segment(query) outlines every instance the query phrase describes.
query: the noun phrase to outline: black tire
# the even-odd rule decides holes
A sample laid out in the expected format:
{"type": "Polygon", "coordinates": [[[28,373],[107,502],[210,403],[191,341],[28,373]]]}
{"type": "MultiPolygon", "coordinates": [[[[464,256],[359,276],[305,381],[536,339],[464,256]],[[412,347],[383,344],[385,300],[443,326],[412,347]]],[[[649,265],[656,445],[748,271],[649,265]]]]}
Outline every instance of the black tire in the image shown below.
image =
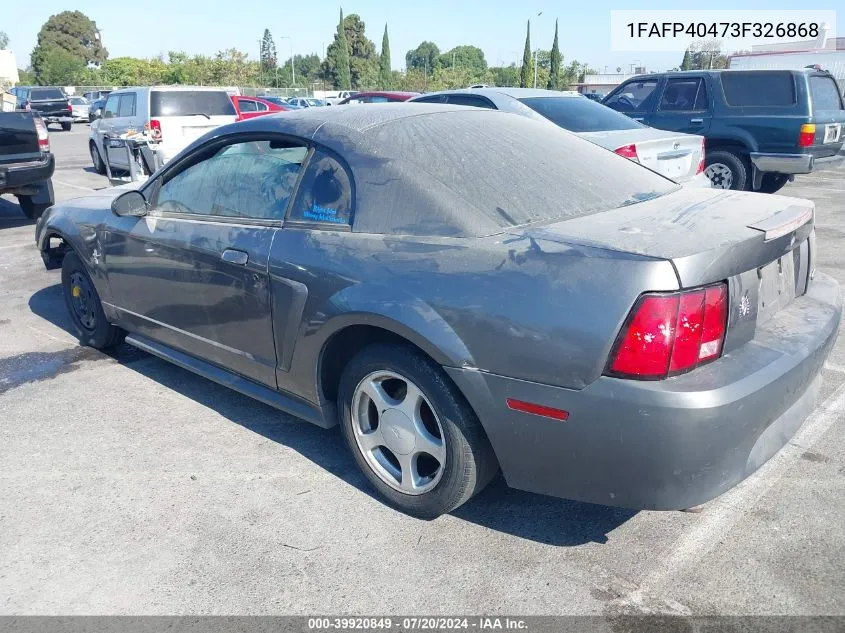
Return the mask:
{"type": "Polygon", "coordinates": [[[749,181],[749,168],[747,158],[740,153],[732,150],[725,150],[717,149],[712,151],[708,151],[705,158],[706,172],[711,181],[711,185],[715,188],[721,188],[737,190],[745,190],[749,181]],[[724,186],[729,182],[731,186],[724,186]]]}
{"type": "Polygon", "coordinates": [[[763,173],[760,189],[757,192],[771,194],[775,193],[785,186],[789,180],[789,176],[785,174],[775,173],[763,173]]]}
{"type": "Polygon", "coordinates": [[[61,127],[63,131],[71,131],[72,127],[72,123],[61,122],[61,127]]]}
{"type": "Polygon", "coordinates": [[[62,287],[66,305],[70,314],[74,332],[82,345],[88,346],[98,349],[109,349],[121,343],[125,335],[124,331],[110,324],[105,316],[100,299],[88,273],[76,253],[69,251],[64,257],[62,264],[62,287]],[[75,293],[83,294],[87,297],[89,304],[86,317],[90,315],[91,320],[85,323],[74,304],[75,300],[75,293]],[[76,285],[72,279],[82,280],[83,285],[76,285]]]}
{"type": "Polygon", "coordinates": [[[104,162],[100,154],[99,150],[94,142],[89,142],[89,151],[91,155],[93,165],[95,170],[98,174],[105,175],[106,173],[106,167],[104,162]]]}
{"type": "Polygon", "coordinates": [[[360,470],[390,506],[407,514],[424,519],[433,519],[458,507],[484,488],[498,471],[498,463],[489,441],[476,415],[457,388],[439,366],[417,349],[409,345],[385,344],[374,344],[362,350],[345,367],[339,385],[338,402],[342,432],[360,470]],[[406,494],[392,488],[379,478],[364,458],[354,436],[351,406],[354,393],[361,380],[373,372],[384,370],[397,373],[413,381],[428,400],[443,429],[446,458],[446,463],[440,480],[430,491],[417,495],[406,494]]]}
{"type": "Polygon", "coordinates": [[[42,215],[45,210],[51,206],[50,204],[37,203],[33,202],[32,197],[20,195],[17,198],[20,206],[25,216],[31,220],[37,220],[42,215]]]}

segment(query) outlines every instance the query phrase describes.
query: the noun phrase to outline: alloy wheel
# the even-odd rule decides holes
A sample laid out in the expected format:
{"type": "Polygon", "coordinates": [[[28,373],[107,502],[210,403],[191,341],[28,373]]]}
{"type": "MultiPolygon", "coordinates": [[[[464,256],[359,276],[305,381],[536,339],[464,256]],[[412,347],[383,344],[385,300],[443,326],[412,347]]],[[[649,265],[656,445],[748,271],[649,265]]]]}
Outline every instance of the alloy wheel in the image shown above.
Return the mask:
{"type": "Polygon", "coordinates": [[[710,180],[713,188],[730,189],[733,183],[733,175],[730,169],[727,165],[720,163],[713,163],[706,168],[705,173],[710,180]]]}

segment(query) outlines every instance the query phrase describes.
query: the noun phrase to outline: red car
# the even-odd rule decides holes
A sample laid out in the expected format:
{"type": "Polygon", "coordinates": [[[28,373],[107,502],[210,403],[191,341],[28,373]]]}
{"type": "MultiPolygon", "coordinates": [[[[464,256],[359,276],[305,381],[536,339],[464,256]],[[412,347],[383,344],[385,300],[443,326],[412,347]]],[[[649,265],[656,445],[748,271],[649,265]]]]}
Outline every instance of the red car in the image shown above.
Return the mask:
{"type": "Polygon", "coordinates": [[[237,121],[244,120],[277,112],[286,111],[290,109],[264,99],[258,97],[240,96],[232,96],[231,98],[237,114],[237,121]]]}
{"type": "Polygon", "coordinates": [[[421,94],[416,92],[374,91],[376,92],[360,92],[341,101],[338,105],[364,103],[376,103],[403,102],[421,94]]]}

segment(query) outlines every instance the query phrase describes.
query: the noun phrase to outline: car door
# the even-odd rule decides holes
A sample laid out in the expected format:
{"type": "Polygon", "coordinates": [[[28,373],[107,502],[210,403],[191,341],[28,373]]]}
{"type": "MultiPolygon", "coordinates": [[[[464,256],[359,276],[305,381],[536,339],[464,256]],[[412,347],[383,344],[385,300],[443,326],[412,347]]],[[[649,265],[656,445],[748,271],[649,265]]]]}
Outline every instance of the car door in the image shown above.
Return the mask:
{"type": "MultiPolygon", "coordinates": [[[[114,139],[126,134],[131,130],[137,130],[135,118],[137,106],[137,97],[135,92],[119,94],[116,115],[110,119],[109,136],[114,139]]],[[[112,140],[107,143],[109,164],[118,169],[129,169],[128,156],[125,144],[117,140],[112,140]]],[[[113,97],[109,97],[110,102],[113,97]]]]}
{"type": "Polygon", "coordinates": [[[275,233],[280,228],[308,149],[304,141],[259,134],[242,135],[214,140],[164,171],[156,181],[144,189],[150,193],[150,212],[141,219],[120,218],[103,242],[108,278],[122,323],[127,329],[261,383],[276,388],[276,361],[270,302],[268,259],[275,233]]]}
{"type": "Polygon", "coordinates": [[[681,77],[671,77],[667,79],[663,86],[660,97],[657,101],[657,108],[645,116],[645,123],[659,129],[695,134],[704,135],[709,129],[712,116],[712,110],[705,76],[689,76],[685,75],[681,77]]]}
{"type": "Polygon", "coordinates": [[[611,92],[602,103],[607,106],[630,117],[639,122],[644,122],[646,117],[650,114],[654,107],[658,87],[660,82],[660,78],[635,79],[631,80],[624,83],[611,92]]]}

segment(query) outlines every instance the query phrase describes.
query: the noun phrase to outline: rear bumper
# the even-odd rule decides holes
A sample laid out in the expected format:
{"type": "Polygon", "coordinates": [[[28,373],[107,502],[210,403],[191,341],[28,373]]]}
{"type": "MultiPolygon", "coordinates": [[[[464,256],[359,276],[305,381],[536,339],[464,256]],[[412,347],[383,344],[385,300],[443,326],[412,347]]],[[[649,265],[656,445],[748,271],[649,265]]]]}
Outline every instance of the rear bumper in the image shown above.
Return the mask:
{"type": "Polygon", "coordinates": [[[641,509],[669,510],[693,507],[720,495],[753,473],[790,439],[816,404],[823,364],[836,338],[841,316],[841,301],[837,282],[818,273],[809,292],[789,305],[758,330],[756,338],[739,350],[691,373],[661,381],[645,382],[602,377],[579,392],[465,369],[446,369],[475,409],[488,434],[509,486],[529,491],[595,503],[641,509]],[[570,418],[563,422],[509,410],[504,403],[507,397],[567,410],[570,418]]]}
{"type": "Polygon", "coordinates": [[[0,165],[0,191],[11,192],[49,180],[54,173],[55,163],[54,155],[50,153],[40,160],[22,163],[13,163],[0,165]]]}
{"type": "Polygon", "coordinates": [[[809,154],[780,154],[750,153],[751,163],[761,172],[774,172],[788,174],[806,174],[817,171],[841,167],[845,162],[845,157],[839,154],[830,157],[816,158],[809,154]]]}

